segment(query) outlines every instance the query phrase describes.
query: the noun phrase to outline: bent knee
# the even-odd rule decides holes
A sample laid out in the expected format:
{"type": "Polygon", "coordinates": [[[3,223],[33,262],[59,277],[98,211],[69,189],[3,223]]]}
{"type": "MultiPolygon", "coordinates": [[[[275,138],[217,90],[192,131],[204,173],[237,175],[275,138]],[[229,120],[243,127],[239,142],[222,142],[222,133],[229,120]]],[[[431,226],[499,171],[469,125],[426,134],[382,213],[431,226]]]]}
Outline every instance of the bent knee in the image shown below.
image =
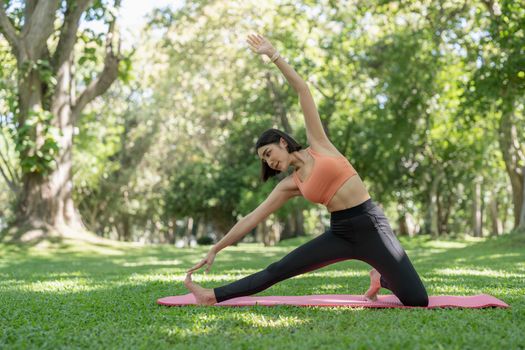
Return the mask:
{"type": "Polygon", "coordinates": [[[278,261],[273,263],[269,265],[265,268],[266,273],[268,273],[273,276],[276,277],[288,276],[296,274],[298,270],[298,268],[297,264],[291,264],[288,260],[288,262],[284,260],[280,260],[278,261]]]}
{"type": "Polygon", "coordinates": [[[427,307],[429,303],[429,299],[427,294],[426,293],[418,296],[412,296],[403,302],[404,307],[405,306],[412,306],[423,307],[427,307]]]}
{"type": "Polygon", "coordinates": [[[282,269],[283,267],[281,261],[277,261],[269,265],[264,269],[268,272],[269,272],[273,274],[275,273],[279,273],[282,269]]]}

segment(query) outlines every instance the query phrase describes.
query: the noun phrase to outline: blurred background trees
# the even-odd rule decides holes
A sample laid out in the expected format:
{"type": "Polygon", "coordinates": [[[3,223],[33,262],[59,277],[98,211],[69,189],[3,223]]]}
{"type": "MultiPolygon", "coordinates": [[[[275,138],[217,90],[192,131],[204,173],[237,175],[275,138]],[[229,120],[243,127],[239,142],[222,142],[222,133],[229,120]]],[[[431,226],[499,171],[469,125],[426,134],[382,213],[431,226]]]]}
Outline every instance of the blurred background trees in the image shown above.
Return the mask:
{"type": "MultiPolygon", "coordinates": [[[[525,89],[525,4],[513,1],[441,1],[265,1],[195,1],[153,10],[126,60],[121,58],[119,79],[104,93],[83,108],[75,128],[72,152],[72,197],[84,227],[101,236],[117,240],[168,243],[183,246],[195,240],[204,243],[219,239],[242,217],[259,205],[285,174],[264,184],[259,180],[260,164],[253,145],[261,132],[273,126],[289,133],[300,143],[307,147],[303,119],[296,95],[275,66],[266,63],[246,48],[245,36],[253,31],[266,35],[309,84],[330,140],[349,158],[366,183],[373,198],[384,207],[398,235],[499,235],[525,225],[524,190],[525,147],[524,93],[525,89]]],[[[20,68],[4,29],[0,38],[1,71],[0,78],[2,141],[0,145],[0,214],[4,228],[15,226],[23,177],[33,173],[23,167],[28,158],[20,151],[21,130],[25,124],[17,117],[21,112],[18,104],[20,68]]],[[[288,237],[321,233],[328,225],[329,214],[323,206],[314,205],[301,198],[294,198],[243,239],[271,244],[288,237]]],[[[75,74],[87,84],[104,62],[106,33],[85,29],[77,31],[75,74]]],[[[22,29],[24,4],[5,2],[3,19],[22,29]]],[[[103,14],[114,4],[96,1],[85,5],[103,14]]],[[[57,115],[51,113],[36,124],[54,126],[57,115]]]]}

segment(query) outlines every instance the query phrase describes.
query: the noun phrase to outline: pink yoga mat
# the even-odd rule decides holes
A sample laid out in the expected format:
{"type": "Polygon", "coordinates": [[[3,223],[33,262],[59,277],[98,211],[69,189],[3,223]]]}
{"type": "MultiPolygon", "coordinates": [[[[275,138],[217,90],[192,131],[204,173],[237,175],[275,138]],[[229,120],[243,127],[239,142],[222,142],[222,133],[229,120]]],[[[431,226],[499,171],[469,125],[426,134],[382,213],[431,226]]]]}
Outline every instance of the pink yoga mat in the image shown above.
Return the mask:
{"type": "MultiPolygon", "coordinates": [[[[248,296],[235,298],[212,305],[215,306],[248,306],[257,305],[268,306],[283,305],[306,306],[325,306],[385,308],[423,308],[421,307],[404,306],[395,295],[378,295],[378,300],[374,302],[367,301],[363,295],[328,294],[330,295],[285,296],[248,296]]],[[[425,308],[454,307],[462,308],[509,307],[506,303],[490,295],[484,294],[469,296],[429,296],[429,305],[425,308]]],[[[174,306],[195,305],[195,299],[192,293],[184,295],[165,297],[157,300],[157,305],[174,306]]]]}

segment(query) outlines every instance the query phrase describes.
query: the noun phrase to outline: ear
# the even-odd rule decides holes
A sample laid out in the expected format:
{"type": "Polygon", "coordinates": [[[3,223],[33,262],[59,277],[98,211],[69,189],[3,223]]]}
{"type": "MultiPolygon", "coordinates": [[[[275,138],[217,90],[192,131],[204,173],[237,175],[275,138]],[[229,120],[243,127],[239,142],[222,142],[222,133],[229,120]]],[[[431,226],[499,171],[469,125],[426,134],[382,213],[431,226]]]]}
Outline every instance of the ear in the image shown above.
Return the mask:
{"type": "Polygon", "coordinates": [[[281,137],[280,140],[280,145],[285,148],[287,147],[287,143],[284,139],[284,138],[281,137]]]}

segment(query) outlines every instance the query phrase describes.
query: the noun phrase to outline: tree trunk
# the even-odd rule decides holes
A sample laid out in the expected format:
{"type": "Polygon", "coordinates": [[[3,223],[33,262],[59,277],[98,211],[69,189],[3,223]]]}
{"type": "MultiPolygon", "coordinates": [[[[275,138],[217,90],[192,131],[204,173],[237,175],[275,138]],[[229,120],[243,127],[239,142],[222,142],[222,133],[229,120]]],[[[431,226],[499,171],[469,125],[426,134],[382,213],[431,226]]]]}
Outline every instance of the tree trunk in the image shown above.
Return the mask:
{"type": "MultiPolygon", "coordinates": [[[[103,71],[91,82],[77,98],[76,94],[72,55],[80,19],[83,13],[89,6],[91,0],[80,0],[66,3],[65,10],[58,40],[55,51],[51,54],[47,43],[56,29],[55,22],[61,1],[55,0],[26,3],[22,29],[18,31],[5,11],[4,5],[0,5],[0,31],[7,40],[17,61],[18,75],[18,108],[17,116],[19,134],[22,127],[27,127],[26,121],[33,113],[50,112],[53,117],[50,124],[60,130],[62,135],[54,135],[59,149],[58,154],[54,155],[55,166],[47,175],[32,169],[24,169],[22,177],[22,190],[17,199],[17,212],[15,222],[11,224],[12,238],[20,240],[32,239],[36,236],[44,237],[51,233],[66,236],[95,238],[90,235],[86,235],[85,228],[73,202],[72,160],[73,132],[75,123],[85,106],[96,97],[104,93],[117,78],[120,55],[120,42],[114,52],[115,18],[110,21],[106,40],[106,54],[103,71]],[[47,75],[51,74],[56,80],[56,86],[49,86],[51,80],[45,80],[40,69],[46,69],[47,75]],[[42,62],[47,63],[46,68],[39,67],[42,62]],[[29,230],[31,235],[25,237],[29,230]]],[[[45,140],[44,125],[38,121],[28,135],[37,147],[23,151],[20,155],[22,161],[35,154],[28,154],[40,149],[45,140]]],[[[120,0],[115,0],[115,7],[119,8],[120,0]]]]}
{"type": "Polygon", "coordinates": [[[433,178],[430,188],[429,195],[429,204],[427,210],[426,220],[425,224],[427,232],[431,234],[434,238],[438,233],[437,203],[438,189],[441,181],[444,176],[443,172],[440,170],[436,177],[433,178]]]}
{"type": "Polygon", "coordinates": [[[266,229],[265,221],[264,220],[258,224],[255,229],[255,242],[263,242],[264,240],[265,233],[266,229]]]}
{"type": "Polygon", "coordinates": [[[183,221],[182,226],[177,231],[178,234],[176,236],[182,237],[186,237],[190,228],[190,222],[191,218],[187,217],[186,217],[181,221],[183,221]]]}
{"type": "Polygon", "coordinates": [[[502,228],[500,218],[499,220],[498,205],[497,193],[495,190],[492,194],[492,196],[491,200],[489,204],[491,221],[492,230],[491,231],[491,235],[499,236],[502,232],[502,228]]]}
{"type": "Polygon", "coordinates": [[[406,216],[403,214],[401,214],[398,219],[398,235],[401,236],[409,236],[409,232],[408,225],[406,220],[406,216]]]}
{"type": "Polygon", "coordinates": [[[176,229],[176,220],[175,218],[171,218],[167,220],[167,224],[164,233],[164,243],[173,244],[175,243],[176,229]]]}
{"type": "Polygon", "coordinates": [[[472,211],[473,215],[473,237],[482,237],[482,225],[481,194],[481,184],[479,179],[476,179],[474,183],[474,194],[472,211]]]}
{"type": "Polygon", "coordinates": [[[277,219],[276,221],[274,217],[273,219],[271,214],[270,218],[262,221],[266,221],[265,224],[265,234],[263,237],[263,242],[265,246],[273,246],[277,244],[280,240],[281,236],[281,229],[282,229],[281,225],[277,219]]]}
{"type": "Polygon", "coordinates": [[[294,215],[296,230],[296,235],[297,237],[301,237],[306,235],[304,228],[304,218],[303,209],[301,208],[296,208],[294,209],[295,215],[294,215]]]}
{"type": "Polygon", "coordinates": [[[132,230],[131,226],[132,226],[130,218],[130,215],[126,213],[122,213],[124,214],[121,216],[122,228],[123,233],[122,231],[123,240],[129,242],[133,240],[132,234],[132,230]]]}
{"type": "Polygon", "coordinates": [[[294,217],[293,213],[290,213],[285,219],[283,231],[281,236],[281,240],[285,240],[286,239],[295,237],[296,233],[296,230],[294,217]]]}
{"type": "Polygon", "coordinates": [[[398,230],[398,235],[401,236],[408,236],[409,234],[409,230],[407,221],[406,210],[403,201],[401,200],[397,205],[397,210],[399,215],[398,218],[397,222],[398,230]]]}
{"type": "MultiPolygon", "coordinates": [[[[509,208],[508,201],[504,201],[506,202],[502,203],[502,213],[503,211],[502,220],[502,232],[507,232],[509,229],[508,220],[509,222],[508,216],[509,208]]],[[[506,187],[506,190],[509,194],[512,190],[512,189],[509,183],[506,187]]],[[[512,203],[509,204],[512,206],[512,203]]]]}
{"type": "MultiPolygon", "coordinates": [[[[74,235],[76,231],[78,236],[82,236],[85,229],[79,214],[74,205],[72,197],[73,184],[72,177],[73,118],[68,96],[57,94],[51,112],[55,117],[52,124],[63,132],[57,140],[59,152],[55,159],[55,168],[46,176],[32,172],[24,172],[22,176],[22,190],[17,202],[17,212],[15,225],[22,228],[28,227],[42,230],[43,236],[55,230],[61,235],[74,235]]],[[[42,84],[39,80],[37,72],[33,70],[26,79],[20,80],[20,119],[24,122],[31,111],[40,111],[43,105],[42,84]]],[[[66,63],[58,76],[59,82],[67,86],[71,85],[71,65],[66,63]]],[[[34,137],[39,147],[43,142],[42,129],[36,128],[34,137]]],[[[23,228],[15,234],[15,238],[23,240],[22,236],[24,232],[23,228]]],[[[23,153],[22,158],[29,156],[23,153]]]]}
{"type": "Polygon", "coordinates": [[[519,143],[516,126],[513,122],[513,117],[514,109],[502,113],[499,130],[499,139],[500,149],[503,155],[506,169],[509,176],[512,189],[512,197],[514,208],[514,228],[520,227],[520,222],[524,222],[521,217],[525,196],[524,173],[524,169],[518,165],[525,162],[525,156],[522,151],[519,143]]]}
{"type": "Polygon", "coordinates": [[[198,239],[206,235],[207,231],[208,223],[203,219],[200,220],[195,236],[197,240],[198,239]]]}
{"type": "Polygon", "coordinates": [[[292,211],[288,216],[285,222],[282,234],[281,235],[281,240],[289,238],[297,237],[305,235],[304,228],[304,217],[301,208],[296,207],[292,211]]]}
{"type": "Polygon", "coordinates": [[[442,214],[443,216],[442,209],[442,200],[440,191],[440,187],[438,187],[438,190],[436,194],[436,216],[435,214],[436,219],[436,223],[437,235],[439,236],[443,235],[442,227],[441,222],[442,224],[442,214]]]}
{"type": "Polygon", "coordinates": [[[31,223],[43,222],[50,226],[57,228],[61,228],[68,226],[73,229],[85,230],[85,228],[79,214],[74,205],[72,195],[73,186],[72,177],[72,157],[73,135],[73,126],[70,123],[62,128],[64,136],[59,139],[60,151],[56,159],[56,168],[48,176],[44,177],[38,174],[30,173],[24,173],[22,177],[23,184],[23,188],[18,205],[17,216],[17,222],[22,223],[26,222],[31,223]]]}
{"type": "Polygon", "coordinates": [[[452,196],[447,190],[447,194],[440,195],[439,206],[438,225],[440,234],[446,234],[450,233],[449,217],[452,205],[452,196]],[[445,201],[445,204],[442,202],[445,201]]]}
{"type": "Polygon", "coordinates": [[[521,209],[518,222],[519,222],[518,227],[518,229],[522,231],[523,232],[525,232],[525,164],[522,168],[522,173],[521,171],[522,177],[522,188],[521,205],[521,209]]]}
{"type": "MultiPolygon", "coordinates": [[[[235,217],[232,216],[233,208],[222,208],[214,207],[209,211],[209,215],[208,217],[217,233],[217,238],[216,236],[217,241],[221,240],[231,229],[236,223],[235,217]]],[[[231,245],[237,245],[237,242],[236,242],[231,245]]]]}

